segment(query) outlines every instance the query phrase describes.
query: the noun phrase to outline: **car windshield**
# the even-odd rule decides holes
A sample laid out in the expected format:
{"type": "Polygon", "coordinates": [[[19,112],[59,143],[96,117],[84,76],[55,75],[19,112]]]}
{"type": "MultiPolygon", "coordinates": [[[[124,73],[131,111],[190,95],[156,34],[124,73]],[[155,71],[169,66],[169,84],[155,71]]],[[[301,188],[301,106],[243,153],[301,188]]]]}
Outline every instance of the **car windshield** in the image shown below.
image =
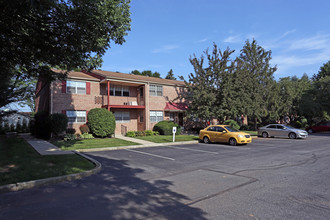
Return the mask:
{"type": "Polygon", "coordinates": [[[238,132],[240,131],[230,126],[225,126],[226,129],[230,132],[238,132]]]}

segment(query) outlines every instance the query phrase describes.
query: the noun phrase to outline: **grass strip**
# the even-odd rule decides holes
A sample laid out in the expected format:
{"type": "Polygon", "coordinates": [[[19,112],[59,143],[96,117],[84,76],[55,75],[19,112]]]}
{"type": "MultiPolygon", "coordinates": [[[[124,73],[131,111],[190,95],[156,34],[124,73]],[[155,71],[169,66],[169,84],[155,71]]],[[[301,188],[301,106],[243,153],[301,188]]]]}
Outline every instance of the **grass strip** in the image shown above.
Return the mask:
{"type": "Polygon", "coordinates": [[[66,175],[77,173],[89,170],[94,168],[94,164],[86,159],[74,154],[72,155],[51,155],[43,156],[38,154],[24,139],[17,137],[10,137],[0,136],[0,185],[3,185],[33,180],[66,175]]]}
{"type": "MultiPolygon", "coordinates": [[[[173,136],[171,135],[160,135],[158,136],[151,136],[133,137],[135,138],[152,142],[157,143],[163,143],[172,142],[173,140],[173,136]]],[[[197,136],[185,135],[176,135],[175,138],[175,142],[187,141],[191,141],[198,140],[198,138],[197,136]]]]}
{"type": "Polygon", "coordinates": [[[94,138],[96,139],[84,139],[80,140],[64,141],[63,140],[59,141],[52,141],[51,143],[63,150],[71,150],[88,149],[97,148],[116,147],[123,146],[136,145],[140,145],[137,143],[133,142],[115,138],[102,138],[104,139],[98,138],[94,138]]]}

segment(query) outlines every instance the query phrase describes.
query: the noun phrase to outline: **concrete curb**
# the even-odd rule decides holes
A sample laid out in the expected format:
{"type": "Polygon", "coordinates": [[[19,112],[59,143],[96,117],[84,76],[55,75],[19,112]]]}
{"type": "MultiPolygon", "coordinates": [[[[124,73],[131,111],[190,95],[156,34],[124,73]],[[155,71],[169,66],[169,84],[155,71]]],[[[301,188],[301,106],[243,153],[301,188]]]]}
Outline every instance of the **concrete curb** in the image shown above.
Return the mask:
{"type": "Polygon", "coordinates": [[[20,191],[18,190],[29,189],[35,187],[44,186],[58,183],[66,181],[71,181],[79,179],[95,174],[101,170],[102,168],[102,164],[92,158],[89,157],[78,152],[74,152],[78,155],[90,161],[95,164],[95,168],[92,169],[84,172],[62,176],[53,177],[42,179],[29,181],[25,182],[21,182],[13,184],[3,185],[5,186],[0,186],[0,193],[5,192],[20,191]]]}
{"type": "Polygon", "coordinates": [[[130,149],[141,148],[154,147],[171,145],[175,145],[192,144],[196,144],[199,142],[197,141],[183,141],[181,142],[174,142],[160,143],[156,143],[141,145],[133,145],[117,147],[96,148],[92,149],[83,149],[77,150],[75,151],[82,152],[89,152],[106,151],[117,150],[130,149]]]}

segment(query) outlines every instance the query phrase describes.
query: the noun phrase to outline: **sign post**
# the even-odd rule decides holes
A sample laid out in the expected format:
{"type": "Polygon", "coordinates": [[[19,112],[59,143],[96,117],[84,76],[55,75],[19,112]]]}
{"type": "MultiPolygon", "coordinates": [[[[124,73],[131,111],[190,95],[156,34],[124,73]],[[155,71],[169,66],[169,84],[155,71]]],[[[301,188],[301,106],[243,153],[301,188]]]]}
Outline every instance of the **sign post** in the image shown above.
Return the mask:
{"type": "Polygon", "coordinates": [[[173,138],[173,142],[175,142],[175,135],[177,128],[175,127],[172,128],[173,138]]]}

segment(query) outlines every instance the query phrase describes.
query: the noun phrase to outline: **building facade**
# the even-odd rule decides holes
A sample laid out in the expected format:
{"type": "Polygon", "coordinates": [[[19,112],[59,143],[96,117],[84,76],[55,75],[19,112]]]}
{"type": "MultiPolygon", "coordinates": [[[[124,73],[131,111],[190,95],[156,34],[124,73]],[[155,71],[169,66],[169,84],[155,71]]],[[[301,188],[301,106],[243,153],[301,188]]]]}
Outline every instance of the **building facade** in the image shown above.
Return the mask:
{"type": "MultiPolygon", "coordinates": [[[[163,120],[171,120],[182,126],[186,125],[184,119],[186,115],[187,105],[186,101],[183,97],[186,90],[184,82],[180,81],[143,76],[115,72],[96,70],[88,72],[87,71],[79,72],[69,72],[66,81],[55,81],[48,83],[39,78],[36,91],[36,111],[46,111],[50,113],[62,113],[67,115],[69,120],[69,127],[75,128],[78,133],[80,132],[79,127],[87,122],[88,111],[94,108],[105,108],[114,113],[116,120],[116,127],[115,134],[126,134],[127,131],[138,131],[151,130],[156,123],[163,120]]],[[[58,74],[64,74],[60,71],[54,71],[58,74]]]]}

